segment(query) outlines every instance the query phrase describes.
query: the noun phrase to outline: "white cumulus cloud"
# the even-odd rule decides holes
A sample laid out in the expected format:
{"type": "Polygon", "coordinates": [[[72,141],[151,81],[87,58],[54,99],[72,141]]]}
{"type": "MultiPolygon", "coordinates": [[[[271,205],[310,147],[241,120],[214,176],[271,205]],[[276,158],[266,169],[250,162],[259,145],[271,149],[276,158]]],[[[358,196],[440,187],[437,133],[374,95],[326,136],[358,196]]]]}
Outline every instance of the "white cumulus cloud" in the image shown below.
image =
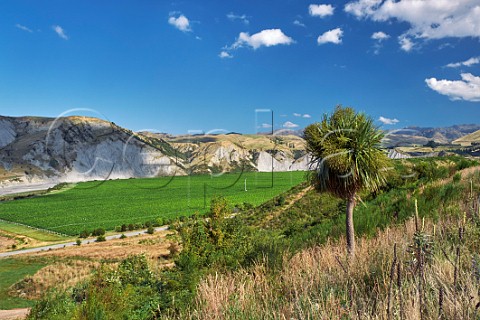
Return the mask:
{"type": "Polygon", "coordinates": [[[68,40],[69,38],[66,34],[65,30],[60,26],[59,25],[55,25],[51,27],[59,37],[65,40],[68,40]]]}
{"type": "Polygon", "coordinates": [[[252,47],[253,49],[257,49],[263,46],[267,47],[279,45],[288,45],[293,43],[294,41],[292,38],[286,35],[279,29],[266,29],[252,35],[249,35],[249,33],[241,32],[237,40],[231,47],[231,49],[234,49],[242,47],[246,45],[252,47]]]}
{"type": "Polygon", "coordinates": [[[219,55],[219,57],[223,59],[228,58],[233,58],[233,55],[232,55],[226,51],[221,51],[219,55]]]}
{"type": "Polygon", "coordinates": [[[311,118],[311,115],[307,114],[305,114],[301,117],[306,118],[311,118]]]}
{"type": "Polygon", "coordinates": [[[453,100],[480,101],[480,77],[475,76],[470,73],[462,73],[461,76],[462,80],[445,80],[447,79],[440,80],[433,78],[425,79],[426,84],[433,90],[440,94],[448,96],[449,98],[453,100]]]}
{"type": "Polygon", "coordinates": [[[17,28],[27,32],[32,33],[33,31],[29,28],[25,26],[20,24],[16,24],[15,27],[17,27],[17,28]]]}
{"type": "Polygon", "coordinates": [[[398,123],[399,121],[398,119],[394,118],[393,119],[384,117],[382,116],[380,116],[378,120],[384,124],[387,125],[394,125],[398,123]]]}
{"type": "Polygon", "coordinates": [[[324,33],[318,37],[317,42],[319,44],[331,43],[336,44],[340,44],[342,41],[341,37],[343,36],[343,32],[341,28],[337,28],[328,31],[324,33]]]}
{"type": "Polygon", "coordinates": [[[375,40],[382,41],[387,39],[391,37],[387,34],[381,31],[377,31],[379,32],[374,32],[371,37],[371,38],[375,40]]]}
{"type": "Polygon", "coordinates": [[[414,44],[411,39],[405,36],[401,36],[397,39],[399,40],[400,48],[404,51],[408,52],[412,50],[414,46],[414,44]]]}
{"type": "Polygon", "coordinates": [[[476,64],[480,63],[480,57],[473,57],[469,59],[461,62],[451,63],[447,64],[446,67],[455,68],[463,66],[469,67],[476,64]]]}
{"type": "Polygon", "coordinates": [[[290,129],[298,127],[300,125],[290,122],[291,121],[286,121],[283,125],[284,128],[288,128],[290,129]]]}
{"type": "Polygon", "coordinates": [[[297,117],[301,117],[303,115],[299,113],[293,113],[293,116],[297,117]]]}
{"type": "Polygon", "coordinates": [[[324,17],[328,16],[333,15],[335,9],[332,5],[328,4],[310,4],[309,7],[309,14],[312,16],[324,17]]]}
{"type": "Polygon", "coordinates": [[[185,15],[182,14],[177,17],[174,15],[170,16],[167,22],[176,28],[184,32],[188,32],[191,31],[190,21],[189,20],[185,15]]]}
{"type": "Polygon", "coordinates": [[[344,6],[345,11],[354,15],[360,18],[368,18],[375,21],[387,21],[392,20],[409,24],[409,28],[404,34],[414,38],[433,39],[440,39],[450,37],[480,37],[480,4],[478,0],[357,0],[348,3],[344,6]]]}

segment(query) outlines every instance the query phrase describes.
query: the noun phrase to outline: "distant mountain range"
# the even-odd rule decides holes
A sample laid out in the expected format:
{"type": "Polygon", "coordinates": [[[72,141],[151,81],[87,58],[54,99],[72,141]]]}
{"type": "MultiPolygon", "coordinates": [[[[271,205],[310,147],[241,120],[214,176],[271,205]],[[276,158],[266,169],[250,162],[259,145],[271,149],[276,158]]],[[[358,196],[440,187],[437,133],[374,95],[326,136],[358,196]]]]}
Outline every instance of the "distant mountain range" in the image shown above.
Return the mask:
{"type": "MultiPolygon", "coordinates": [[[[245,134],[233,133],[218,135],[184,135],[176,136],[165,133],[136,132],[120,127],[114,123],[94,118],[76,116],[60,118],[24,117],[0,117],[0,184],[18,181],[31,182],[51,180],[58,181],[76,181],[172,175],[182,175],[202,173],[218,174],[224,172],[245,170],[250,171],[272,171],[307,170],[309,157],[306,153],[304,140],[301,138],[302,130],[279,130],[272,133],[245,134]]],[[[393,147],[425,144],[431,140],[441,144],[456,142],[467,145],[480,140],[480,125],[471,124],[439,128],[429,128],[411,127],[388,132],[384,141],[384,147],[393,147]]]]}
{"type": "Polygon", "coordinates": [[[480,130],[480,125],[472,124],[467,124],[463,125],[456,125],[448,127],[441,127],[437,128],[427,127],[425,128],[413,126],[401,129],[388,131],[384,140],[384,146],[391,147],[417,145],[424,145],[432,140],[437,143],[442,144],[452,144],[456,140],[474,132],[480,130]]]}

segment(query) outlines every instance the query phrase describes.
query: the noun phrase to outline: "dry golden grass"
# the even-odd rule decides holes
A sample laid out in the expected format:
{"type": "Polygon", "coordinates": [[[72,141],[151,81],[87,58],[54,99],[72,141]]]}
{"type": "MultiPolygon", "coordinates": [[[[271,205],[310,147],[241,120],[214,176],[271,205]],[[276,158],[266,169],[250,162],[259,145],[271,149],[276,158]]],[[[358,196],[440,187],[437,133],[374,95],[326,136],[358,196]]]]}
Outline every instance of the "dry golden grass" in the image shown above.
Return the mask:
{"type": "Polygon", "coordinates": [[[155,259],[168,255],[170,242],[165,238],[172,231],[163,231],[150,235],[148,234],[120,239],[111,240],[103,242],[94,242],[94,240],[89,244],[42,252],[34,254],[34,256],[44,256],[64,258],[73,257],[77,257],[86,258],[94,260],[112,260],[119,261],[131,255],[145,254],[148,257],[155,259]]]}
{"type": "MultiPolygon", "coordinates": [[[[188,314],[189,318],[204,319],[390,319],[426,319],[438,318],[439,310],[439,289],[444,289],[443,319],[452,319],[457,312],[457,319],[474,319],[475,304],[480,302],[478,292],[480,284],[473,283],[469,267],[471,252],[463,252],[456,290],[453,285],[454,279],[454,266],[441,254],[435,254],[431,263],[425,265],[423,290],[419,292],[418,287],[420,277],[409,262],[413,259],[408,249],[415,232],[415,223],[412,219],[402,226],[381,231],[375,238],[359,239],[355,260],[349,263],[345,255],[345,239],[303,250],[289,259],[285,257],[283,267],[279,272],[273,273],[265,268],[265,264],[257,264],[254,268],[224,275],[211,275],[199,284],[195,308],[188,314]],[[394,278],[390,279],[393,257],[393,249],[396,244],[402,279],[398,280],[397,267],[393,271],[394,278]],[[420,312],[420,292],[424,292],[422,318],[420,312]],[[389,299],[391,307],[388,313],[389,299]]],[[[448,232],[436,225],[434,241],[440,241],[448,232]]],[[[433,235],[434,229],[432,222],[425,222],[423,231],[433,235]]]]}
{"type": "Polygon", "coordinates": [[[71,261],[59,262],[47,266],[41,269],[32,276],[28,276],[18,283],[14,285],[10,292],[13,295],[29,299],[40,299],[44,293],[53,288],[64,290],[74,286],[78,283],[87,279],[92,273],[96,269],[100,266],[100,262],[96,261],[76,260],[69,260],[71,261]]]}
{"type": "Polygon", "coordinates": [[[159,232],[152,235],[147,234],[123,239],[119,239],[79,246],[71,247],[34,254],[34,256],[53,258],[56,262],[41,269],[32,276],[27,276],[12,287],[11,292],[12,295],[30,299],[38,299],[50,289],[65,290],[74,286],[88,279],[96,269],[100,267],[102,263],[114,267],[120,261],[131,255],[145,254],[149,258],[152,269],[155,273],[166,267],[170,267],[174,264],[167,258],[170,253],[170,245],[171,241],[166,239],[166,235],[171,234],[170,230],[169,231],[159,232]]]}
{"type": "Polygon", "coordinates": [[[0,252],[2,252],[6,251],[11,248],[12,245],[16,244],[16,242],[13,238],[9,237],[1,236],[0,234],[0,252]]]}

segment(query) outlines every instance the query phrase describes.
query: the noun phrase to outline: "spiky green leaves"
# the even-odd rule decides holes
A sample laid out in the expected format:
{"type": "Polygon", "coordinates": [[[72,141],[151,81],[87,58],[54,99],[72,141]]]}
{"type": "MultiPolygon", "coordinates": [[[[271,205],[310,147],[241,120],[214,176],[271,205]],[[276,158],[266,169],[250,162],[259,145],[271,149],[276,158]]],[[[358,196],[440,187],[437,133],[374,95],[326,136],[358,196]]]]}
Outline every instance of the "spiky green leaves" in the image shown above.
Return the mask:
{"type": "Polygon", "coordinates": [[[312,175],[313,184],[320,190],[326,190],[339,197],[346,199],[363,189],[374,191],[378,190],[386,181],[386,170],[389,160],[385,153],[379,147],[384,134],[374,124],[371,118],[362,113],[356,113],[352,108],[337,106],[334,112],[330,115],[324,115],[322,122],[309,125],[305,130],[304,137],[307,143],[307,151],[312,155],[311,166],[315,171],[312,175]]]}

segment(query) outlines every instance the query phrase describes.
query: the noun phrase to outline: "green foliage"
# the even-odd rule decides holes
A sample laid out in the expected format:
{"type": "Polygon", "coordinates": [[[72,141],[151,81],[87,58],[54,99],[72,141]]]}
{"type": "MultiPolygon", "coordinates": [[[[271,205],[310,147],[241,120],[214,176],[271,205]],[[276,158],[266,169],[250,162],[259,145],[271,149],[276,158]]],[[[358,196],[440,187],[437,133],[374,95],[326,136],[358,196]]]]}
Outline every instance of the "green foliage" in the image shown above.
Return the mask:
{"type": "Polygon", "coordinates": [[[9,295],[9,291],[14,284],[21,280],[26,276],[30,276],[46,265],[43,261],[38,261],[26,259],[15,259],[9,258],[7,259],[0,259],[0,310],[5,309],[21,308],[30,306],[34,303],[31,301],[9,295]]]}
{"type": "Polygon", "coordinates": [[[155,232],[155,228],[153,226],[149,226],[146,232],[149,234],[153,234],[155,232]]]}
{"type": "Polygon", "coordinates": [[[225,174],[215,178],[210,175],[202,175],[154,178],[146,179],[113,180],[105,181],[101,184],[97,181],[78,183],[75,187],[59,193],[52,193],[44,196],[4,202],[0,214],[0,219],[22,223],[36,227],[53,230],[71,235],[77,235],[85,229],[90,230],[101,228],[113,231],[120,221],[129,228],[140,221],[151,221],[158,217],[165,223],[180,216],[188,216],[196,212],[206,213],[209,208],[205,204],[218,195],[225,196],[232,205],[239,204],[246,202],[256,206],[274,197],[304,180],[305,172],[275,172],[273,188],[271,184],[272,173],[250,172],[239,173],[225,174]],[[245,192],[243,182],[246,177],[249,181],[248,192],[245,192]]]}
{"type": "Polygon", "coordinates": [[[81,245],[82,241],[79,239],[76,240],[76,245],[79,246],[81,245]]]}
{"type": "Polygon", "coordinates": [[[461,178],[461,174],[460,173],[456,173],[453,177],[453,182],[456,183],[460,182],[461,178]]]}
{"type": "Polygon", "coordinates": [[[95,241],[98,242],[102,242],[106,241],[106,239],[104,235],[101,235],[97,237],[95,241]]]}
{"type": "Polygon", "coordinates": [[[363,189],[374,192],[380,189],[386,182],[386,169],[390,166],[388,158],[380,146],[383,136],[383,132],[377,128],[371,118],[362,113],[356,113],[352,108],[337,106],[334,112],[330,115],[324,115],[322,122],[309,125],[305,130],[304,137],[307,144],[307,151],[312,154],[311,164],[315,166],[315,171],[311,176],[312,182],[318,190],[330,192],[338,197],[346,199],[363,189]]]}
{"type": "Polygon", "coordinates": [[[99,229],[95,229],[92,233],[92,236],[101,236],[105,235],[105,229],[101,228],[97,228],[99,229]]]}
{"type": "MultiPolygon", "coordinates": [[[[181,251],[176,243],[172,243],[170,251],[176,266],[170,269],[163,269],[158,277],[152,274],[144,257],[131,257],[120,264],[117,270],[101,269],[89,283],[76,289],[74,295],[62,297],[68,319],[72,313],[76,318],[89,319],[97,317],[119,319],[180,318],[191,311],[199,281],[208,274],[223,273],[243,267],[247,268],[259,262],[264,264],[272,278],[282,267],[284,257],[303,248],[343,236],[345,221],[345,201],[326,193],[319,193],[313,190],[305,193],[285,211],[276,214],[278,199],[273,197],[263,205],[252,208],[240,203],[235,207],[242,210],[232,216],[231,202],[223,197],[212,198],[209,212],[204,216],[197,214],[183,218],[184,222],[174,221],[174,226],[181,238],[181,251]],[[72,308],[72,300],[77,302],[72,308]]],[[[463,217],[463,209],[459,204],[469,197],[469,187],[464,182],[441,184],[430,184],[422,179],[422,188],[417,188],[418,180],[401,179],[397,180],[401,187],[385,188],[374,193],[362,193],[363,203],[356,207],[355,223],[357,236],[374,236],[377,231],[394,223],[401,224],[415,212],[413,199],[417,198],[420,215],[436,219],[440,216],[454,216],[463,217]]],[[[424,248],[419,251],[412,250],[411,261],[415,259],[414,252],[421,252],[427,262],[434,248],[427,236],[418,235],[412,240],[412,248],[424,248]]],[[[368,288],[375,288],[375,281],[387,281],[378,277],[378,266],[373,266],[369,275],[364,281],[368,288]]],[[[479,249],[478,238],[480,231],[479,226],[474,230],[467,230],[472,236],[464,240],[466,245],[479,249]]],[[[306,187],[305,183],[294,187],[281,195],[288,202],[306,187]]],[[[401,171],[424,161],[438,161],[438,159],[416,160],[399,162],[401,171]]],[[[473,193],[480,193],[480,176],[474,176],[473,193]]],[[[60,308],[51,302],[48,306],[43,299],[38,305],[53,310],[60,308]]],[[[441,173],[433,172],[432,178],[442,177],[444,173],[440,166],[431,166],[441,173]]],[[[478,257],[471,272],[480,274],[478,257]]],[[[476,217],[471,211],[472,221],[476,217]]],[[[384,261],[383,257],[379,257],[378,261],[384,261]]],[[[390,174],[399,174],[396,170],[390,174]]],[[[455,233],[451,239],[457,239],[455,233]]],[[[41,311],[39,306],[35,312],[41,311]]],[[[50,318],[46,316],[37,319],[50,318]]]]}
{"type": "Polygon", "coordinates": [[[80,238],[85,238],[89,237],[90,233],[88,230],[84,230],[80,232],[79,237],[80,238]]]}
{"type": "Polygon", "coordinates": [[[161,285],[159,281],[153,274],[144,255],[130,257],[121,262],[116,270],[111,270],[103,265],[88,283],[75,289],[72,295],[51,293],[38,302],[32,310],[31,319],[130,319],[134,320],[158,318],[158,306],[160,302],[160,291],[161,285]]]}

